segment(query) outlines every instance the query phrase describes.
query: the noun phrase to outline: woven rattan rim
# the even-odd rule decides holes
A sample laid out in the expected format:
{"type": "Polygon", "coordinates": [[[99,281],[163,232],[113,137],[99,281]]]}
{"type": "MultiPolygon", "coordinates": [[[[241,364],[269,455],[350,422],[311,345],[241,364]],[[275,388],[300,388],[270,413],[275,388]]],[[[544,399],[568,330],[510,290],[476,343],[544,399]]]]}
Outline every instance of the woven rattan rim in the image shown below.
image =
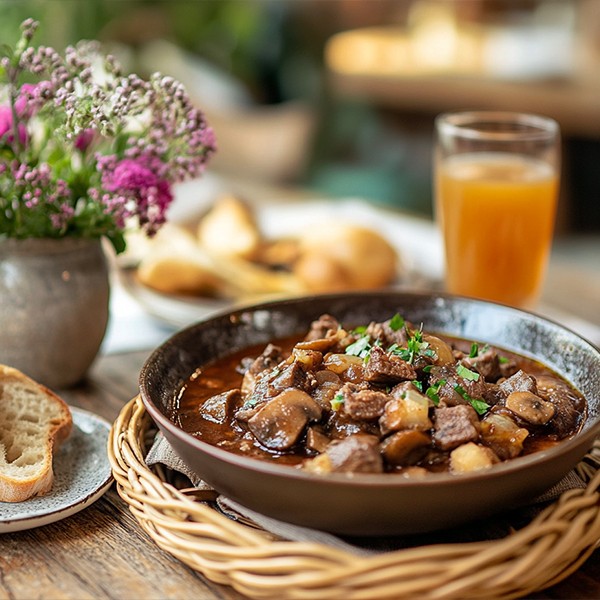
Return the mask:
{"type": "Polygon", "coordinates": [[[556,584],[576,570],[600,544],[600,440],[576,468],[588,483],[587,488],[567,491],[528,525],[503,539],[469,543],[429,545],[365,557],[320,544],[276,540],[268,533],[233,521],[171,485],[160,467],[147,468],[144,458],[154,432],[154,424],[137,396],[124,407],[112,428],[108,444],[108,452],[119,493],[143,528],[160,547],[212,581],[231,586],[243,594],[255,598],[299,599],[446,598],[517,598],[556,584]]]}

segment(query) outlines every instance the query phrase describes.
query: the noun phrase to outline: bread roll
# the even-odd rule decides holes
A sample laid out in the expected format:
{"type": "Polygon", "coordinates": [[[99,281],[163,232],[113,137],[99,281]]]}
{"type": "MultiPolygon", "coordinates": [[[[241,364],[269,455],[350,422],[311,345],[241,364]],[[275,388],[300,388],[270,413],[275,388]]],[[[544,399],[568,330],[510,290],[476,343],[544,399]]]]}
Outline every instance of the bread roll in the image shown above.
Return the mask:
{"type": "Polygon", "coordinates": [[[203,256],[194,234],[185,228],[172,224],[166,223],[152,241],[151,245],[138,264],[137,277],[141,283],[158,291],[169,294],[217,295],[225,292],[225,287],[221,280],[214,272],[209,261],[203,256]]]}
{"type": "Polygon", "coordinates": [[[254,213],[248,205],[234,196],[224,196],[217,200],[212,208],[201,220],[198,227],[198,242],[210,253],[247,259],[253,259],[262,245],[262,237],[254,217],[254,213]]]}
{"type": "Polygon", "coordinates": [[[45,494],[51,489],[54,478],[52,462],[54,452],[62,441],[67,438],[72,428],[72,415],[66,403],[50,390],[32,380],[16,369],[0,364],[0,502],[20,502],[37,495],[45,494]]]}
{"type": "Polygon", "coordinates": [[[143,284],[160,292],[168,294],[174,294],[212,296],[218,295],[224,291],[219,279],[195,260],[184,256],[166,254],[151,254],[139,264],[137,271],[137,278],[143,284]]]}
{"type": "MultiPolygon", "coordinates": [[[[345,280],[345,289],[376,289],[390,284],[397,275],[398,258],[395,250],[385,238],[373,230],[358,225],[333,221],[316,224],[301,235],[301,252],[306,256],[310,256],[310,262],[314,264],[320,255],[324,264],[333,262],[338,268],[337,272],[331,265],[326,268],[337,275],[331,280],[331,290],[340,289],[339,272],[343,273],[345,280]]],[[[317,285],[310,278],[309,272],[304,266],[304,261],[300,260],[298,274],[311,287],[317,285]]],[[[324,289],[325,280],[318,286],[324,289]]]]}

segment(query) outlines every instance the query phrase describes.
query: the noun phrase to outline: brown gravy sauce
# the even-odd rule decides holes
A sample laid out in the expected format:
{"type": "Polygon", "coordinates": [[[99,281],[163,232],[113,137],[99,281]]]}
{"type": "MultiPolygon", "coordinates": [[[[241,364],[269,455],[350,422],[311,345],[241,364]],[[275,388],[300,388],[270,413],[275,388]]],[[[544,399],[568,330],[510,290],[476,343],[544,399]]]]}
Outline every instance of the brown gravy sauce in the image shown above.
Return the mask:
{"type": "MultiPolygon", "coordinates": [[[[302,463],[309,455],[304,452],[291,452],[282,453],[263,448],[241,425],[234,417],[227,423],[220,424],[204,418],[200,408],[207,399],[222,392],[241,386],[243,375],[236,370],[243,358],[259,356],[266,345],[261,344],[246,348],[207,364],[198,369],[182,387],[173,411],[169,418],[186,432],[207,443],[235,453],[282,464],[295,465],[302,463]]],[[[578,404],[577,409],[581,416],[579,427],[583,424],[586,414],[586,403],[584,397],[563,378],[539,362],[495,346],[502,355],[509,359],[515,360],[519,368],[535,377],[542,375],[556,380],[558,384],[569,387],[574,402],[578,404]]],[[[553,446],[561,442],[547,435],[532,433],[525,439],[523,455],[539,451],[553,446]]],[[[468,353],[472,342],[468,340],[432,333],[455,348],[468,353]]],[[[287,355],[295,344],[301,340],[302,335],[273,341],[273,343],[281,347],[287,355]]],[[[429,471],[446,471],[445,463],[437,466],[428,465],[429,471]]]]}

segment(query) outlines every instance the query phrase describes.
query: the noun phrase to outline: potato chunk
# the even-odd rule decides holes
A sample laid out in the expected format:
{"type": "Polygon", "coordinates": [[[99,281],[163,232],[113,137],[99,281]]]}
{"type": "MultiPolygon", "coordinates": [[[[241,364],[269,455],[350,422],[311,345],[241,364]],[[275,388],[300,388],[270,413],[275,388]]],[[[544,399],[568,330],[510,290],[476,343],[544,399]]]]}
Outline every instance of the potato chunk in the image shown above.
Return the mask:
{"type": "Polygon", "coordinates": [[[473,442],[469,442],[458,447],[453,450],[450,455],[450,471],[458,473],[463,473],[491,467],[495,463],[499,462],[498,458],[490,448],[479,445],[473,442]]]}
{"type": "Polygon", "coordinates": [[[484,444],[493,449],[500,459],[504,460],[515,457],[521,454],[523,450],[523,443],[529,433],[526,429],[518,427],[512,419],[504,415],[490,413],[481,422],[481,438],[484,444]]]}
{"type": "Polygon", "coordinates": [[[384,435],[392,431],[407,430],[411,430],[426,431],[432,428],[432,423],[428,416],[429,408],[429,399],[415,389],[410,389],[402,393],[402,397],[398,397],[388,402],[385,406],[384,413],[379,422],[381,430],[384,435]]]}

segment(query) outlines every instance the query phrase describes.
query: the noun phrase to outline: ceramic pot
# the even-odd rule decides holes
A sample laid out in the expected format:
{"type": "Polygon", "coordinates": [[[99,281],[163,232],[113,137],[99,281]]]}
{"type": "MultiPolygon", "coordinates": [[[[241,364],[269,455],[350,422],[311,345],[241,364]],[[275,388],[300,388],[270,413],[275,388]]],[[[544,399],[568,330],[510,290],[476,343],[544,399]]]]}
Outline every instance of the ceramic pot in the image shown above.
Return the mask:
{"type": "Polygon", "coordinates": [[[53,389],[69,387],[81,381],[97,355],[107,327],[109,311],[109,276],[108,263],[100,240],[65,238],[61,239],[0,239],[0,362],[15,367],[39,382],[53,389]]]}

